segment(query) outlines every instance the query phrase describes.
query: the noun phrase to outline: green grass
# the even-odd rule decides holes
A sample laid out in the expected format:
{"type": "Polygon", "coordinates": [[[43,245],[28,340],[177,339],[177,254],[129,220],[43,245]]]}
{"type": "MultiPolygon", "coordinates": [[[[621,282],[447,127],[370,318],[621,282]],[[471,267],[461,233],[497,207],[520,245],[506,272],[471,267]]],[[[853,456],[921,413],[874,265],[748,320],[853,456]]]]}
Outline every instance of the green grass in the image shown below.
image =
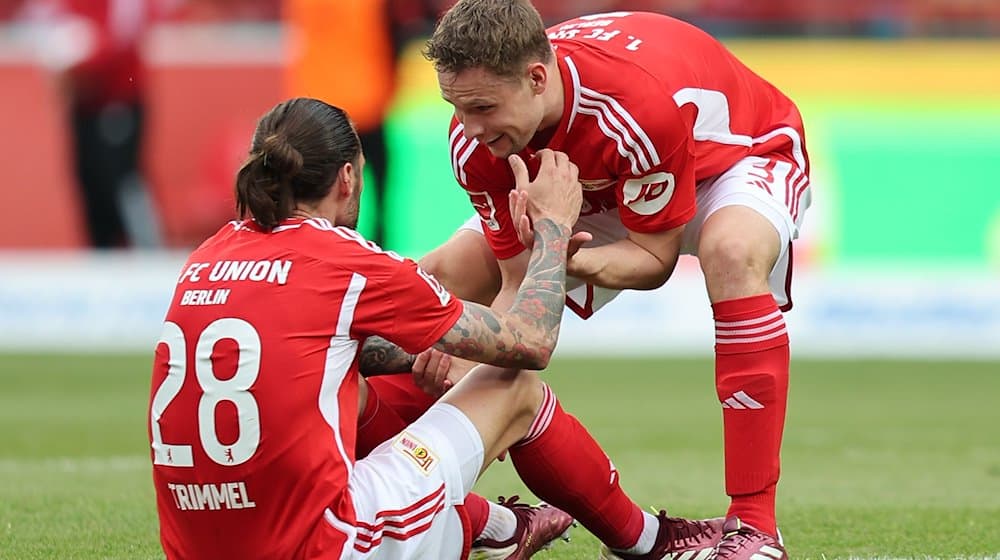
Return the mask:
{"type": "MultiPolygon", "coordinates": [[[[798,361],[794,363],[779,499],[779,519],[792,558],[1000,558],[1000,363],[870,362],[798,361]]],[[[0,560],[160,558],[146,438],[149,356],[24,356],[0,355],[0,560]]],[[[623,485],[640,504],[668,509],[673,515],[712,516],[723,514],[727,502],[722,489],[721,413],[714,397],[711,360],[558,360],[547,376],[567,410],[581,418],[613,458],[622,475],[623,485]]],[[[481,480],[477,490],[488,496],[526,494],[507,463],[500,463],[481,480]]],[[[561,543],[538,559],[561,560],[597,557],[598,542],[580,527],[570,543],[561,543]]]]}

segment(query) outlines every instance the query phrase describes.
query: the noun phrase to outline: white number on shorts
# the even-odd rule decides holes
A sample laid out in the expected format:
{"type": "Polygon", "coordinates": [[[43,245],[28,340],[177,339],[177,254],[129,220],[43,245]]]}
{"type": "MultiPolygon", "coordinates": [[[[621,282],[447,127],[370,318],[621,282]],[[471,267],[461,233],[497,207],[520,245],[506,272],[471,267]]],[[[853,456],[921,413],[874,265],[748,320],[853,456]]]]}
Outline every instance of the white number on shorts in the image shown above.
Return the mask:
{"type": "MultiPolygon", "coordinates": [[[[225,318],[212,322],[200,335],[195,350],[195,374],[202,391],[198,407],[198,418],[200,441],[205,452],[216,464],[232,466],[239,465],[250,459],[257,450],[260,440],[259,406],[249,390],[259,376],[261,343],[259,336],[253,326],[241,319],[225,318]],[[232,339],[238,346],[237,372],[229,379],[221,380],[215,374],[211,357],[215,345],[223,339],[232,339]],[[231,445],[220,442],[216,431],[215,410],[223,400],[235,405],[240,435],[231,445]]],[[[186,346],[183,332],[176,323],[166,322],[159,342],[166,343],[168,352],[168,372],[164,381],[156,391],[151,409],[151,429],[155,464],[185,467],[194,466],[191,445],[167,444],[163,442],[159,422],[166,409],[180,391],[186,375],[186,346]]]]}

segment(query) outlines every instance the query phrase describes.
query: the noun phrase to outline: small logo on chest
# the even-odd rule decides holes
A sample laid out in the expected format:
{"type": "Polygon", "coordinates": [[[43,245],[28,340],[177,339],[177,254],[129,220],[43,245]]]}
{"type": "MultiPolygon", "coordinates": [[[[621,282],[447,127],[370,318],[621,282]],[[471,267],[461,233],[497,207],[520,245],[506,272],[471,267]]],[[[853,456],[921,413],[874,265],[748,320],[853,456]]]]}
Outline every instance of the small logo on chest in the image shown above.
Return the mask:
{"type": "Polygon", "coordinates": [[[596,179],[592,180],[580,179],[579,181],[584,191],[596,191],[605,189],[615,185],[616,183],[615,179],[596,179]]]}

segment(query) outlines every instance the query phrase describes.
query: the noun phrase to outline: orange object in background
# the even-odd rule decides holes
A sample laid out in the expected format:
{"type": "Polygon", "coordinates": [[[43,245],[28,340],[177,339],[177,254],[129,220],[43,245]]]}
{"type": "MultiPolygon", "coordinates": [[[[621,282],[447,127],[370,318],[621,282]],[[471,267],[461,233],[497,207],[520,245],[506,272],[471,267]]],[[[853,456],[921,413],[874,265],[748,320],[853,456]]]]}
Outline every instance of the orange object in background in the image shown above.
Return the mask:
{"type": "Polygon", "coordinates": [[[319,99],[344,109],[350,116],[358,132],[366,157],[366,191],[363,197],[363,212],[359,223],[363,234],[377,244],[385,245],[387,232],[394,220],[389,211],[391,198],[388,187],[389,170],[391,164],[386,135],[385,120],[395,93],[397,18],[408,15],[399,13],[393,0],[283,0],[283,15],[289,38],[289,54],[285,94],[289,97],[309,97],[319,99]]]}
{"type": "Polygon", "coordinates": [[[350,116],[359,130],[366,130],[380,126],[394,91],[395,64],[383,0],[285,0],[284,18],[290,33],[290,57],[286,91],[289,96],[304,96],[318,98],[343,108],[350,116]]]}

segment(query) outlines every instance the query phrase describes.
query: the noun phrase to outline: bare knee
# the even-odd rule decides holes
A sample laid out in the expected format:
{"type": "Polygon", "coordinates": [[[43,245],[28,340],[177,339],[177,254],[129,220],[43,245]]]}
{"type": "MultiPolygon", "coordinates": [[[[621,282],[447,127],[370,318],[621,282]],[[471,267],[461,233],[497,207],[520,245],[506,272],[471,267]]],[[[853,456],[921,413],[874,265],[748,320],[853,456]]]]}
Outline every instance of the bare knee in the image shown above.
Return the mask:
{"type": "Polygon", "coordinates": [[[758,240],[748,237],[729,235],[703,239],[699,246],[698,252],[699,261],[704,275],[710,298],[713,302],[758,294],[768,291],[768,279],[777,257],[777,252],[768,244],[761,244],[758,240]]]}
{"type": "Polygon", "coordinates": [[[543,384],[538,374],[533,371],[522,370],[518,372],[514,388],[516,404],[523,417],[527,419],[529,426],[533,421],[543,401],[543,384]]]}
{"type": "Polygon", "coordinates": [[[462,230],[458,232],[444,244],[436,248],[420,259],[419,264],[422,269],[430,273],[447,289],[460,299],[476,302],[485,305],[491,304],[500,288],[500,275],[499,266],[484,236],[475,232],[462,230]]]}
{"type": "Polygon", "coordinates": [[[699,260],[701,267],[707,278],[722,276],[730,278],[739,278],[748,276],[759,272],[760,266],[756,263],[761,259],[755,258],[754,249],[748,239],[730,236],[728,237],[719,237],[709,240],[704,240],[699,247],[699,260]]]}
{"type": "Polygon", "coordinates": [[[475,425],[483,439],[485,456],[490,460],[526,437],[541,406],[544,397],[541,380],[536,372],[505,369],[481,364],[442,397],[442,401],[458,407],[475,425]]]}
{"type": "Polygon", "coordinates": [[[708,217],[700,231],[698,245],[698,258],[703,271],[711,302],[760,294],[769,291],[768,278],[780,252],[781,239],[776,228],[769,220],[752,208],[738,205],[730,205],[718,210],[708,217]]]}
{"type": "MultiPolygon", "coordinates": [[[[543,401],[542,382],[537,372],[525,370],[490,368],[489,372],[493,378],[488,382],[503,390],[504,406],[511,416],[509,420],[513,424],[524,422],[530,425],[543,401]]],[[[527,424],[524,431],[527,432],[527,424]]]]}

